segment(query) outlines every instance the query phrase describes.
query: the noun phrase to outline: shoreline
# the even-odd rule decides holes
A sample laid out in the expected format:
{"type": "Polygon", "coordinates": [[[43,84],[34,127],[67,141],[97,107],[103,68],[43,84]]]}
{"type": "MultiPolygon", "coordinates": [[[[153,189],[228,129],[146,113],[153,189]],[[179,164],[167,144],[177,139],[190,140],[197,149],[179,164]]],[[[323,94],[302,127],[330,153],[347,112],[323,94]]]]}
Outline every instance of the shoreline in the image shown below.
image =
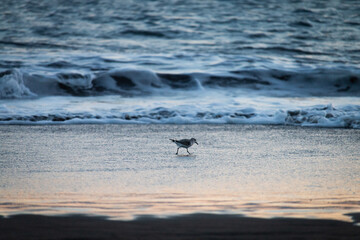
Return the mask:
{"type": "MultiPolygon", "coordinates": [[[[357,239],[360,234],[360,227],[348,222],[333,220],[303,219],[297,218],[275,218],[269,219],[245,217],[237,215],[195,214],[189,214],[169,218],[141,217],[135,220],[128,221],[110,220],[99,217],[92,217],[79,215],[63,216],[21,215],[16,215],[5,218],[0,216],[0,239],[63,239],[241,239],[288,239],[292,238],[305,239],[357,239]]],[[[360,213],[353,213],[352,216],[355,222],[359,222],[360,213]]]]}
{"type": "Polygon", "coordinates": [[[0,121],[0,126],[4,127],[9,126],[68,126],[77,126],[96,125],[100,126],[109,125],[127,126],[125,125],[146,126],[154,125],[177,126],[205,125],[216,126],[221,126],[225,125],[234,126],[245,126],[254,127],[258,126],[263,127],[284,127],[304,129],[340,129],[347,130],[360,131],[360,127],[338,126],[332,126],[309,124],[302,124],[280,123],[270,123],[256,122],[252,123],[242,122],[227,122],[229,123],[221,122],[184,122],[180,123],[172,122],[131,122],[128,120],[119,119],[115,119],[104,122],[98,119],[90,119],[86,121],[82,121],[82,119],[71,119],[73,120],[59,121],[50,121],[42,122],[30,121],[22,122],[17,120],[13,121],[6,122],[0,121]]]}

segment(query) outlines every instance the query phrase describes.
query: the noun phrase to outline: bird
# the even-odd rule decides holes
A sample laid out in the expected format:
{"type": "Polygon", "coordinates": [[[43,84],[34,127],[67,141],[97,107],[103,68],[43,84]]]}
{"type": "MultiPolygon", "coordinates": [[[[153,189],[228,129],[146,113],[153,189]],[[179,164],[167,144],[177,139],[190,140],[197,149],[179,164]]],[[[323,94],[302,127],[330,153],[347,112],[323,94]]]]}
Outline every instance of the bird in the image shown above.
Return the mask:
{"type": "Polygon", "coordinates": [[[190,138],[192,139],[183,139],[179,140],[173,139],[168,139],[175,143],[178,147],[177,150],[176,155],[178,155],[178,152],[180,148],[186,148],[186,149],[190,156],[191,153],[188,150],[188,148],[192,146],[195,142],[198,146],[198,144],[195,138],[190,138]]]}

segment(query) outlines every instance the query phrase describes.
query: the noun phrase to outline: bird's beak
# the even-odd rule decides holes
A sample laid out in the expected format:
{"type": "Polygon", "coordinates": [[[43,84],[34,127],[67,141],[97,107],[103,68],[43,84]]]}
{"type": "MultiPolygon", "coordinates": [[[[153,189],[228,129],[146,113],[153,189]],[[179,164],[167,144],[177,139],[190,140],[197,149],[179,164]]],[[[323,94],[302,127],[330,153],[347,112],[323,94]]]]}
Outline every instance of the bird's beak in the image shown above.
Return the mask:
{"type": "Polygon", "coordinates": [[[195,142],[197,145],[199,144],[195,141],[195,142]]]}

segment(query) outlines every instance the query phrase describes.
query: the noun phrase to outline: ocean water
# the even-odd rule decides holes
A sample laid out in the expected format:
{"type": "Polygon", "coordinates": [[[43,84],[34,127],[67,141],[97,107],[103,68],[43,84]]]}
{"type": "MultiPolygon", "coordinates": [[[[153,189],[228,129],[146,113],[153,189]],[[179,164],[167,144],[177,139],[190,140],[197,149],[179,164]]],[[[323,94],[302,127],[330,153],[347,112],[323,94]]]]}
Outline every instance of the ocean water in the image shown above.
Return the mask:
{"type": "Polygon", "coordinates": [[[360,1],[295,0],[283,1],[268,0],[220,1],[171,0],[145,1],[137,0],[71,1],[21,0],[17,1],[3,0],[0,6],[0,124],[145,123],[200,123],[269,124],[350,128],[360,128],[360,1]]]}

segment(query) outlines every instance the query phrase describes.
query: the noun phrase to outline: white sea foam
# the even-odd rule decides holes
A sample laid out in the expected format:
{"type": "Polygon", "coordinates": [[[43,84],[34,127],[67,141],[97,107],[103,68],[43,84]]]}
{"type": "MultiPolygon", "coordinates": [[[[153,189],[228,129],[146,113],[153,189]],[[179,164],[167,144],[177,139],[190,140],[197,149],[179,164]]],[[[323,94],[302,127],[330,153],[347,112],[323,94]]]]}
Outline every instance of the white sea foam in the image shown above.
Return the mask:
{"type": "Polygon", "coordinates": [[[84,123],[105,124],[109,123],[120,124],[130,123],[149,124],[159,123],[164,124],[204,124],[208,123],[215,124],[265,124],[331,127],[360,128],[360,109],[359,98],[355,97],[309,98],[280,98],[259,96],[259,97],[250,96],[228,97],[228,93],[216,91],[211,95],[206,92],[199,91],[190,93],[186,93],[186,97],[177,95],[124,98],[118,96],[80,97],[50,97],[18,101],[0,100],[0,124],[75,124],[84,123]]]}
{"type": "Polygon", "coordinates": [[[3,72],[2,73],[0,77],[0,99],[3,98],[22,98],[35,97],[36,95],[29,90],[24,83],[23,75],[19,70],[13,69],[15,70],[10,70],[3,72]]]}

